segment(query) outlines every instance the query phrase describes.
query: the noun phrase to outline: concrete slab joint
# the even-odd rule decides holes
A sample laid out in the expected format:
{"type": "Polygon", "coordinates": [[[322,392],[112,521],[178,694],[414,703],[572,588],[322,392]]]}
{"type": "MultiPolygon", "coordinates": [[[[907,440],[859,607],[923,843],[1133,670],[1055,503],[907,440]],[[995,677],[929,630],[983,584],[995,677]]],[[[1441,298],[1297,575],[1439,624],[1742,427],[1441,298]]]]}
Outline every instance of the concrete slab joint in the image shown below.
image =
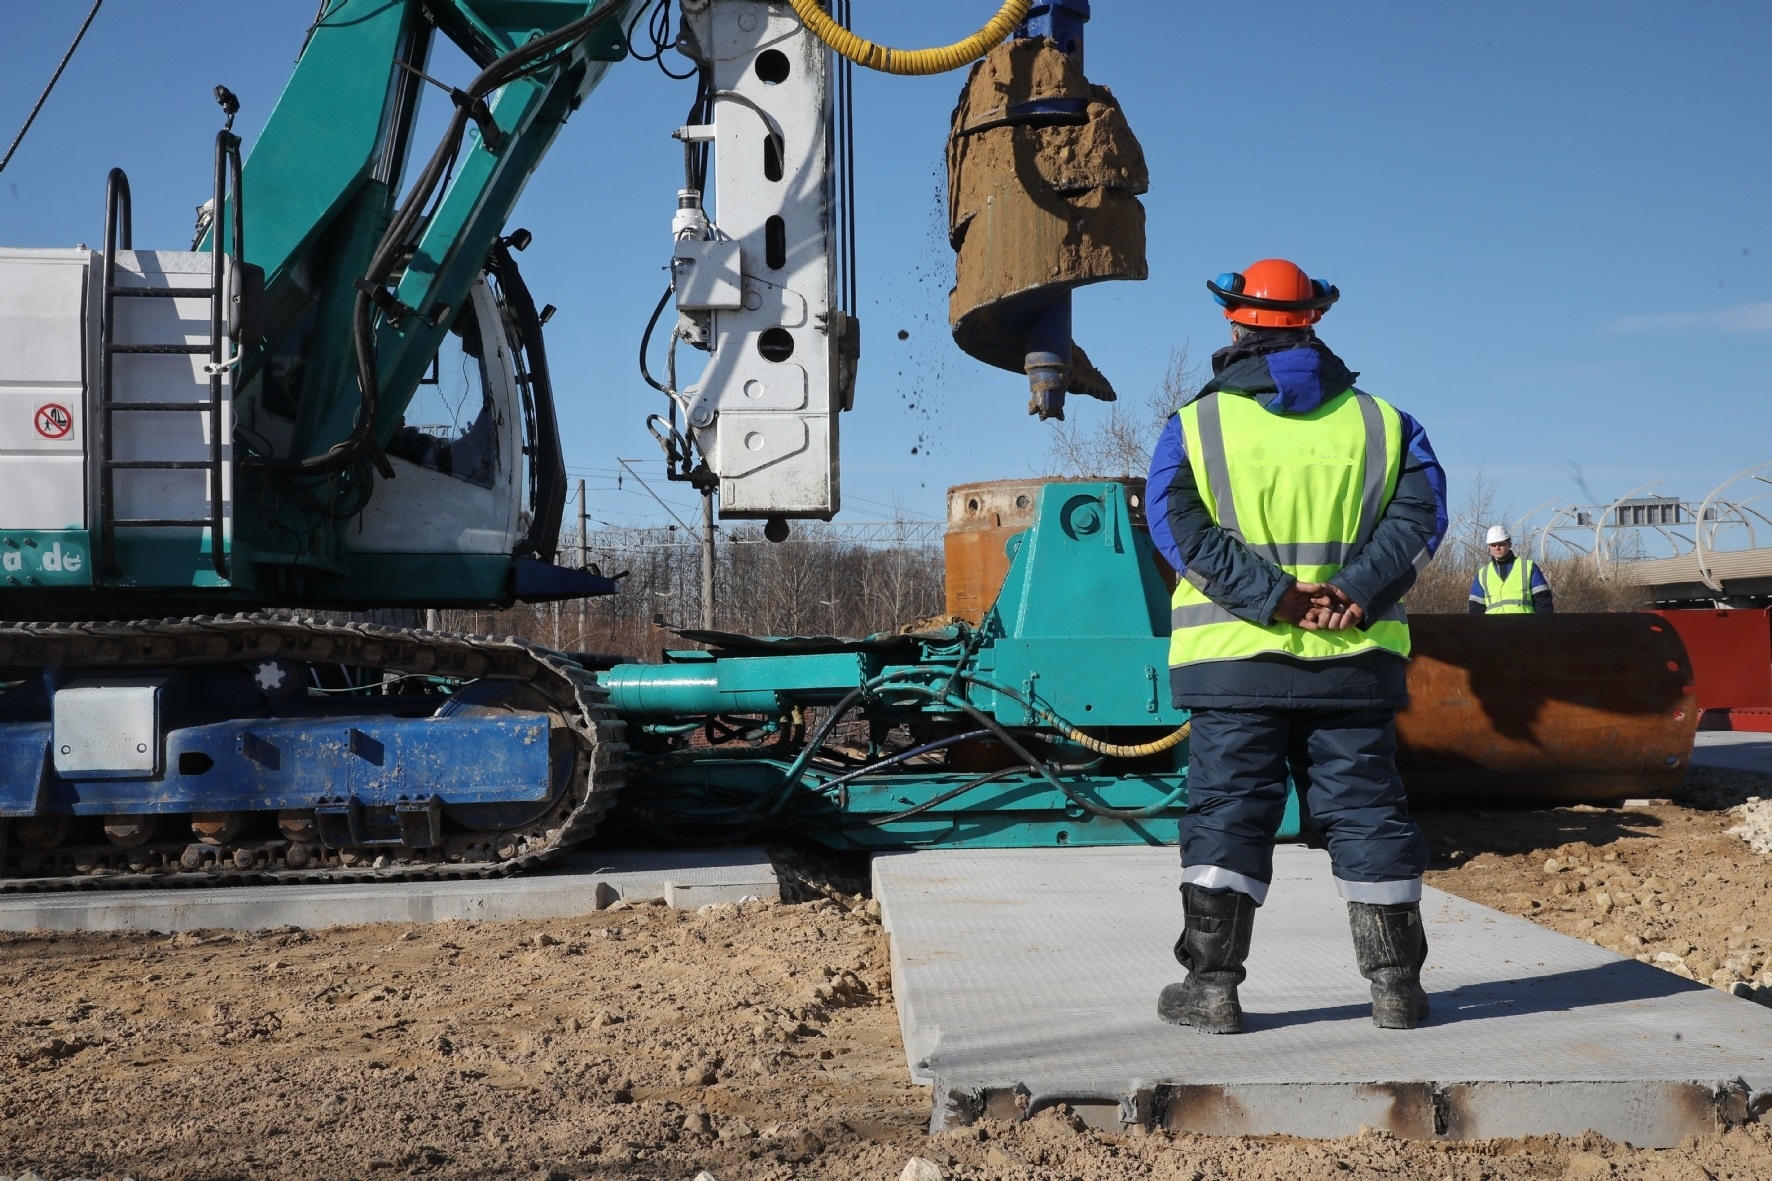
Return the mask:
{"type": "Polygon", "coordinates": [[[1097,1092],[1032,1094],[1024,1086],[971,1089],[936,1080],[930,1134],[990,1119],[1015,1123],[1062,1104],[1089,1126],[1104,1131],[1143,1129],[1216,1135],[1312,1134],[1295,1121],[1282,1128],[1270,1113],[1282,1108],[1308,1107],[1325,1127],[1378,1127],[1406,1139],[1459,1141],[1532,1132],[1499,1133],[1484,1130],[1505,1123],[1520,1127],[1542,1124],[1547,1134],[1585,1119],[1594,1130],[1614,1124],[1617,1109],[1665,1108],[1677,1116],[1664,1127],[1642,1122],[1624,1140],[1647,1134],[1679,1138],[1754,1122],[1764,1110],[1743,1082],[1716,1089],[1699,1083],[1588,1085],[1571,1095],[1567,1084],[1486,1082],[1452,1083],[1283,1084],[1278,1087],[1168,1084],[1114,1096],[1097,1092]],[[1547,1117],[1541,1109],[1548,1102],[1556,1111],[1547,1117]]]}
{"type": "Polygon", "coordinates": [[[989,1119],[1021,1121],[1059,1103],[1103,1131],[1137,1127],[1229,1135],[1345,1136],[1369,1126],[1423,1141],[1592,1132],[1643,1147],[1673,1147],[1684,1138],[1759,1119],[1772,1104],[1772,1011],[1433,889],[1423,898],[1431,952],[1424,978],[1434,1002],[1432,1022],[1416,1031],[1376,1030],[1324,854],[1295,847],[1278,851],[1274,890],[1259,916],[1244,994],[1246,1033],[1217,1039],[1163,1024],[1155,1016],[1155,996],[1179,971],[1168,949],[1182,918],[1172,848],[919,852],[876,858],[873,884],[889,930],[895,994],[912,1077],[931,1086],[932,1131],[989,1119]]]}
{"type": "Polygon", "coordinates": [[[604,910],[618,902],[662,901],[679,909],[756,900],[780,901],[779,883],[766,850],[751,847],[731,849],[573,852],[541,872],[506,878],[459,881],[399,881],[306,885],[275,884],[176,889],[89,890],[0,896],[0,930],[128,931],[261,930],[283,927],[310,929],[384,922],[427,923],[448,920],[559,919],[604,910]]]}

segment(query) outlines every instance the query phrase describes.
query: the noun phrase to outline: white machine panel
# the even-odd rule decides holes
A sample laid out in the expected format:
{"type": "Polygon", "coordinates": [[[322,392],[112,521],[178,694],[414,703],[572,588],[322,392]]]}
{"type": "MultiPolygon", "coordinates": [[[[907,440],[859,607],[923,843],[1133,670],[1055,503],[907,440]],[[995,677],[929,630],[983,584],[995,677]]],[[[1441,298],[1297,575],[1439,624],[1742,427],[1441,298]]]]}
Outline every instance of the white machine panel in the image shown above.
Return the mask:
{"type": "Polygon", "coordinates": [[[833,237],[827,137],[830,101],[826,50],[781,0],[684,0],[683,13],[697,54],[713,63],[712,197],[707,241],[678,243],[679,311],[706,329],[709,362],[681,397],[693,437],[719,479],[720,516],[729,518],[784,516],[828,518],[838,510],[837,420],[845,395],[838,387],[840,336],[849,319],[833,309],[833,237]],[[736,245],[741,274],[733,291],[721,243],[736,245]]]}
{"type": "Polygon", "coordinates": [[[673,262],[673,271],[676,277],[676,305],[681,310],[717,310],[736,311],[743,307],[741,248],[738,242],[727,240],[686,240],[678,243],[673,262]]]}
{"type": "Polygon", "coordinates": [[[90,303],[87,284],[92,252],[85,250],[32,250],[0,249],[0,506],[0,528],[56,530],[85,526],[85,375],[90,303]]]}
{"type": "Polygon", "coordinates": [[[54,764],[58,774],[113,778],[155,776],[160,769],[161,743],[161,699],[168,676],[98,678],[73,682],[55,689],[52,700],[52,743],[54,764]]]}
{"type": "MultiPolygon", "coordinates": [[[[91,556],[77,537],[39,542],[26,534],[97,528],[99,432],[95,424],[103,366],[101,342],[102,255],[84,248],[68,250],[0,249],[0,581],[85,584],[92,579],[91,556]]],[[[119,251],[115,278],[118,288],[199,289],[191,297],[115,298],[112,342],[123,345],[192,345],[203,351],[193,354],[117,353],[112,360],[110,398],[114,408],[145,402],[203,405],[200,410],[114,411],[111,417],[111,455],[117,461],[210,463],[212,431],[221,431],[221,497],[225,532],[232,516],[232,414],[230,373],[224,372],[220,424],[208,410],[211,255],[184,251],[119,251]]],[[[168,469],[116,468],[113,472],[112,519],[211,519],[211,474],[206,468],[168,469]]]]}

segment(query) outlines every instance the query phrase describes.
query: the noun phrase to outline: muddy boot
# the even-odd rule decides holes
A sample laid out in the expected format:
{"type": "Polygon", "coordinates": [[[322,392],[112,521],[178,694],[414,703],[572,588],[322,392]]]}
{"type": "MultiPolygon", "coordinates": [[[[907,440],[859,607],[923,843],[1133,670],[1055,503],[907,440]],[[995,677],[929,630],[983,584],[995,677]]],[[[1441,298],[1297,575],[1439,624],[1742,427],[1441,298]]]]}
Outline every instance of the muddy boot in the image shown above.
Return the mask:
{"type": "Polygon", "coordinates": [[[1189,971],[1185,981],[1166,986],[1160,995],[1157,1013],[1166,1022],[1192,1026],[1204,1033],[1225,1034],[1242,1032],[1242,1015],[1236,988],[1245,978],[1244,962],[1249,954],[1256,903],[1247,895],[1233,891],[1210,892],[1192,885],[1182,885],[1185,917],[1184,931],[1173,948],[1177,960],[1189,971]]]}
{"type": "Polygon", "coordinates": [[[1348,902],[1353,941],[1360,973],[1371,982],[1373,1024],[1385,1029],[1412,1029],[1426,1021],[1429,1010],[1428,998],[1419,981],[1428,948],[1418,903],[1383,905],[1348,902]]]}

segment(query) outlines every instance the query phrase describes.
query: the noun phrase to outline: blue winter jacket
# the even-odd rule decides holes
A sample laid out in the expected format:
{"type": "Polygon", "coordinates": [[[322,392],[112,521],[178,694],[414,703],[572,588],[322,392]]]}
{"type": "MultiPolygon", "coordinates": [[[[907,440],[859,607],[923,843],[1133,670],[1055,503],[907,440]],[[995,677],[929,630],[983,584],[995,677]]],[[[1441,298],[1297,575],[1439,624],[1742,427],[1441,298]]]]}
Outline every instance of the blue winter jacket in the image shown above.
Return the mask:
{"type": "MultiPolygon", "coordinates": [[[[1237,616],[1266,626],[1293,578],[1214,524],[1197,491],[1178,418],[1172,416],[1153,451],[1146,491],[1151,540],[1179,574],[1191,568],[1203,575],[1208,597],[1237,616]]],[[[1283,709],[1395,708],[1407,703],[1403,662],[1388,652],[1370,651],[1346,658],[1306,662],[1282,655],[1192,664],[1170,670],[1172,690],[1178,708],[1283,709]]],[[[1368,543],[1331,579],[1372,619],[1397,603],[1437,549],[1448,526],[1445,477],[1421,424],[1399,410],[1406,449],[1395,494],[1368,543]]],[[[1351,386],[1357,377],[1310,330],[1261,333],[1213,354],[1214,376],[1194,398],[1216,391],[1251,396],[1273,414],[1305,414],[1351,386]]]]}

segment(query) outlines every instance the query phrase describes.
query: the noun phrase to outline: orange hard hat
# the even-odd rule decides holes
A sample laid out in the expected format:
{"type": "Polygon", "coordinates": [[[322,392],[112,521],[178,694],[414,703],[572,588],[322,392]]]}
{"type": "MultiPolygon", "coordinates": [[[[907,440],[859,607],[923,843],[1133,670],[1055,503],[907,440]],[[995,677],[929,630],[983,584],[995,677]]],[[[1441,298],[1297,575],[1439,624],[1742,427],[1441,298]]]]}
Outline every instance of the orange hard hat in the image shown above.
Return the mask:
{"type": "Polygon", "coordinates": [[[1235,322],[1258,327],[1305,327],[1315,324],[1340,295],[1337,288],[1325,282],[1312,279],[1294,263],[1283,259],[1262,259],[1240,273],[1226,272],[1207,282],[1207,287],[1224,310],[1225,317],[1235,322]]]}

